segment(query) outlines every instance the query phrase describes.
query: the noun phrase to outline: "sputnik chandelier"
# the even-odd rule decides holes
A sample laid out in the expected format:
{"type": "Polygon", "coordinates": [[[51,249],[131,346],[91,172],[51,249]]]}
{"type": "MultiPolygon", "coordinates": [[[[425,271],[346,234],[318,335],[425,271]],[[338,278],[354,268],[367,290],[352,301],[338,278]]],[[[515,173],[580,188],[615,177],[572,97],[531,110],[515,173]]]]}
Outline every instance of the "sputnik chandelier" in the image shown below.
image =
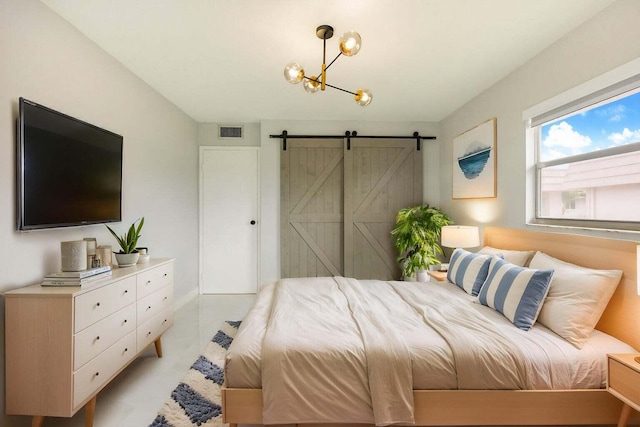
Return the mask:
{"type": "Polygon", "coordinates": [[[326,82],[326,70],[342,55],[349,56],[353,56],[358,53],[361,47],[361,37],[356,31],[349,31],[344,33],[340,40],[340,53],[326,66],[326,41],[333,36],[333,28],[328,25],[322,25],[316,28],[316,36],[323,40],[323,56],[322,69],[319,76],[314,75],[306,76],[303,67],[297,63],[290,63],[285,67],[284,74],[286,80],[293,85],[303,81],[303,86],[306,91],[310,93],[315,93],[319,90],[323,91],[328,87],[342,91],[354,95],[356,102],[361,106],[366,106],[370,104],[372,100],[372,93],[367,89],[360,89],[354,92],[331,85],[326,82]]]}

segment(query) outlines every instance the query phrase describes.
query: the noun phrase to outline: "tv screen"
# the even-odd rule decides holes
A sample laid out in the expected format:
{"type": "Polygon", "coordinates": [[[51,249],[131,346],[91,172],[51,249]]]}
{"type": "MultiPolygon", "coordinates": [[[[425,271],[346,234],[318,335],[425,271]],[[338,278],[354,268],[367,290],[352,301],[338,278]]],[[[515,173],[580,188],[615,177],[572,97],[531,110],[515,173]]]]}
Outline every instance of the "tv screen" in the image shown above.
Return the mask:
{"type": "Polygon", "coordinates": [[[20,97],[17,139],[17,230],[27,230],[74,226],[121,221],[122,169],[123,137],[114,133],[53,110],[20,97]]]}

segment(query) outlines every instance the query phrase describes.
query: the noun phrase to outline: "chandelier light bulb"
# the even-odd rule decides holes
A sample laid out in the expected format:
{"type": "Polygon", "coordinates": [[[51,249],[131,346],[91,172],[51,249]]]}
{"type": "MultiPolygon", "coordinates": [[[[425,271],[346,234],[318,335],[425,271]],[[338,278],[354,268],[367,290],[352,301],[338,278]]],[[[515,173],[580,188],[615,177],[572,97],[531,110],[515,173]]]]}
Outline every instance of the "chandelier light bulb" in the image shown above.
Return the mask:
{"type": "Polygon", "coordinates": [[[366,89],[361,89],[357,91],[356,90],[355,101],[361,106],[366,106],[370,104],[372,100],[372,94],[370,90],[366,89]]]}
{"type": "Polygon", "coordinates": [[[360,35],[354,31],[349,31],[344,33],[340,39],[340,49],[342,53],[346,56],[353,56],[357,54],[361,48],[362,43],[360,35]]]}
{"type": "Polygon", "coordinates": [[[311,77],[307,78],[304,79],[303,86],[306,91],[310,93],[317,93],[320,88],[320,82],[316,79],[318,79],[317,76],[313,75],[311,77]]]}
{"type": "Polygon", "coordinates": [[[300,83],[304,77],[304,71],[301,65],[297,63],[288,63],[284,70],[284,74],[285,78],[289,83],[294,84],[300,83]]]}

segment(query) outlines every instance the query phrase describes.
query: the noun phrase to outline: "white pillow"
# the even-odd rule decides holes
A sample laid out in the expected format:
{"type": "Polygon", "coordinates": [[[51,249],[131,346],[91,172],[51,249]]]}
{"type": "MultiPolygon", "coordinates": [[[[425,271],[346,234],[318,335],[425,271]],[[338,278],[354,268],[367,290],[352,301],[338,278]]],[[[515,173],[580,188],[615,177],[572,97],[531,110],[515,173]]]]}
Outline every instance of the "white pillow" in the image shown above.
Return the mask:
{"type": "Polygon", "coordinates": [[[541,307],[549,289],[549,285],[554,272],[553,270],[540,270],[516,266],[494,255],[491,260],[487,278],[478,295],[478,301],[482,304],[490,307],[501,313],[520,329],[526,331],[530,330],[539,315],[541,307]]]}
{"type": "Polygon", "coordinates": [[[447,274],[447,281],[455,284],[464,290],[469,294],[473,296],[477,296],[480,289],[486,278],[492,255],[471,253],[463,249],[455,249],[451,257],[447,274]]]}
{"type": "Polygon", "coordinates": [[[478,253],[497,255],[501,254],[505,260],[517,266],[526,267],[533,256],[535,251],[523,251],[511,250],[499,249],[488,246],[484,246],[478,253]]]}
{"type": "Polygon", "coordinates": [[[538,251],[530,263],[531,268],[546,269],[554,269],[555,271],[546,300],[539,315],[538,321],[545,326],[578,348],[582,348],[584,344],[595,327],[617,287],[623,272],[619,270],[594,270],[559,260],[538,251]]]}

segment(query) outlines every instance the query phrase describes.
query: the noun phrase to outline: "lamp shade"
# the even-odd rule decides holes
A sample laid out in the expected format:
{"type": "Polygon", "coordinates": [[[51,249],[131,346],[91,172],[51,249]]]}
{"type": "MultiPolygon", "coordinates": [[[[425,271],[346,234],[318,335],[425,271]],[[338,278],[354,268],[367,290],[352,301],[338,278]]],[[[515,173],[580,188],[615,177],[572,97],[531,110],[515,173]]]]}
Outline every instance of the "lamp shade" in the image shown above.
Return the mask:
{"type": "Polygon", "coordinates": [[[362,43],[360,35],[354,31],[347,31],[340,39],[340,49],[342,53],[346,56],[352,56],[357,54],[361,48],[362,43]]]}
{"type": "Polygon", "coordinates": [[[444,226],[441,230],[441,245],[446,247],[455,248],[467,248],[479,246],[479,231],[477,226],[444,226]]]}
{"type": "Polygon", "coordinates": [[[289,83],[294,84],[301,82],[304,76],[304,70],[300,64],[296,63],[290,63],[285,67],[284,74],[285,78],[289,83]]]}
{"type": "Polygon", "coordinates": [[[312,75],[311,77],[307,78],[304,79],[303,86],[306,91],[310,93],[316,93],[319,89],[320,91],[320,82],[318,82],[317,77],[318,76],[312,75]]]}
{"type": "Polygon", "coordinates": [[[371,92],[367,89],[362,89],[357,91],[355,97],[355,101],[361,106],[366,106],[370,104],[372,100],[372,96],[371,92]]]}

